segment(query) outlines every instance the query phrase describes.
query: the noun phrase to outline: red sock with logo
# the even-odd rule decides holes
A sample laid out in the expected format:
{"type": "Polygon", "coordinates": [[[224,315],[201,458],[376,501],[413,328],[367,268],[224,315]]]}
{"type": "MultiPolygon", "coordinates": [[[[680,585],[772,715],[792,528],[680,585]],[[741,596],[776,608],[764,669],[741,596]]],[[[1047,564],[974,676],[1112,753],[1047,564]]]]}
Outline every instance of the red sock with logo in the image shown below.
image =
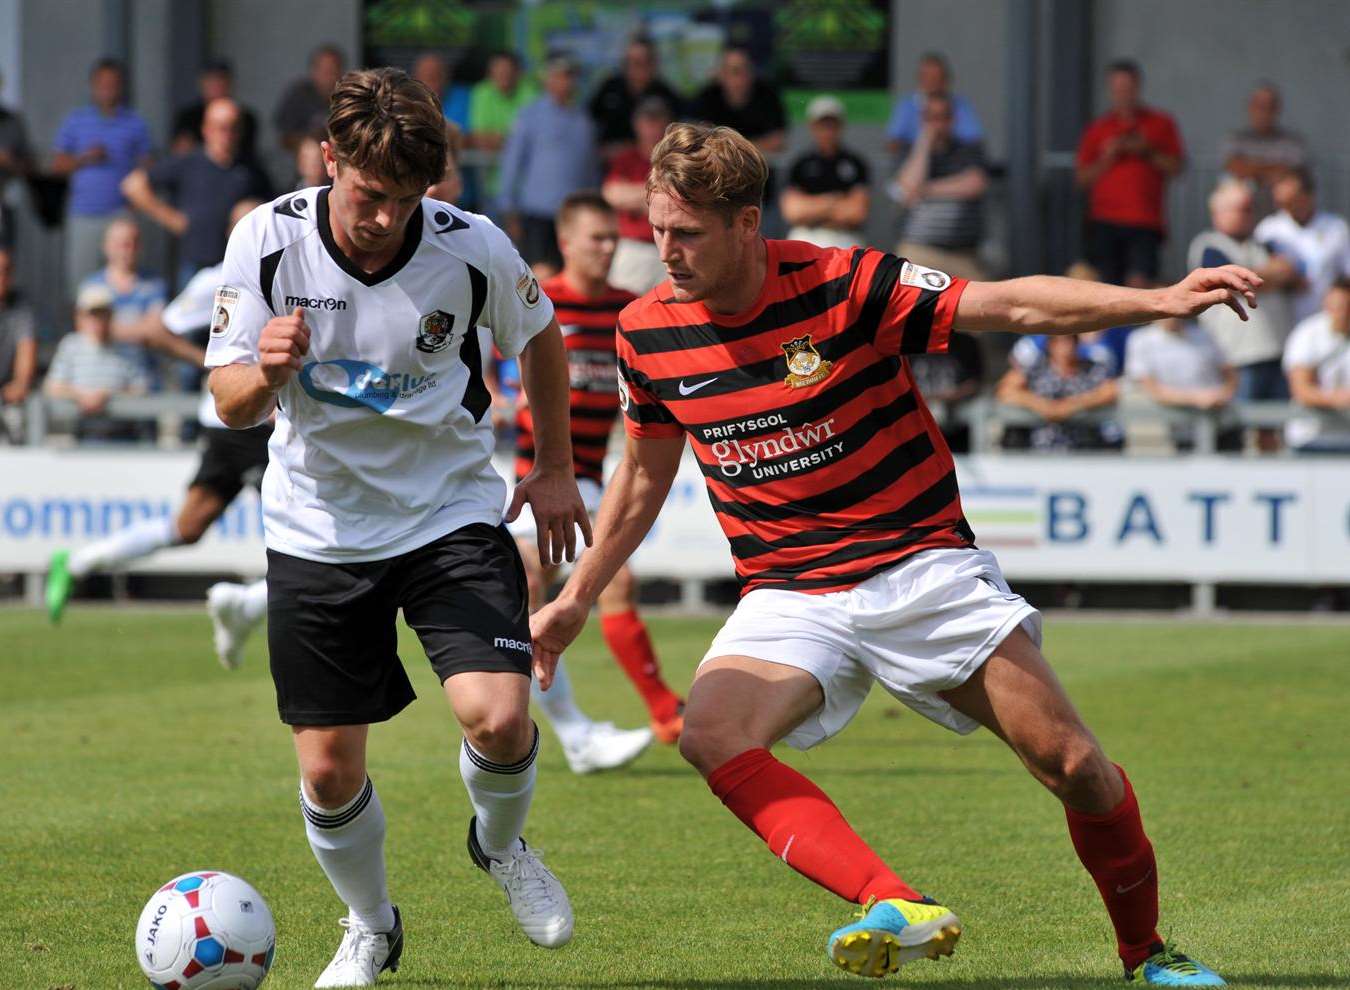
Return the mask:
{"type": "Polygon", "coordinates": [[[681,700],[663,681],[659,664],[646,627],[637,612],[631,609],[621,613],[602,614],[601,619],[601,630],[608,647],[639,693],[655,721],[664,722],[676,716],[681,700]]]}
{"type": "Polygon", "coordinates": [[[707,779],[712,792],[746,825],[764,840],[775,854],[797,872],[848,901],[864,904],[870,897],[920,900],[922,896],[898,877],[852,829],[832,801],[807,778],[777,760],[763,748],[745,751],[716,769],[707,779]]]}
{"type": "Polygon", "coordinates": [[[1104,902],[1116,933],[1119,954],[1126,966],[1132,969],[1149,956],[1161,942],[1156,929],[1158,917],[1158,880],[1154,851],[1143,829],[1139,806],[1129,780],[1122,768],[1118,767],[1124,787],[1124,798],[1114,809],[1102,815],[1089,815],[1065,808],[1071,840],[1080,860],[1093,879],[1104,902]]]}

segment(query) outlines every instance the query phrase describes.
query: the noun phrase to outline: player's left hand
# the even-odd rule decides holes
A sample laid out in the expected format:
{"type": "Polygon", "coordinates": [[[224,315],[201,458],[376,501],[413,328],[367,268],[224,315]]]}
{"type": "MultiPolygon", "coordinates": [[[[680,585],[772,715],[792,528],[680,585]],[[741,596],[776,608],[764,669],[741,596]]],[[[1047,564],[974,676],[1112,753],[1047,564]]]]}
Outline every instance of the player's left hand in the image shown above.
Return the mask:
{"type": "Polygon", "coordinates": [[[1215,305],[1227,305],[1244,321],[1248,319],[1243,302],[1250,308],[1257,308],[1256,290],[1263,284],[1263,279],[1253,271],[1237,265],[1226,265],[1221,267],[1195,269],[1179,282],[1162,290],[1164,301],[1165,315],[1184,318],[1193,317],[1215,305]]]}
{"type": "Polygon", "coordinates": [[[591,523],[571,470],[561,471],[542,470],[537,466],[516,486],[505,516],[508,523],[516,519],[525,503],[529,503],[536,522],[538,550],[541,564],[546,567],[574,561],[577,555],[576,528],[581,528],[586,547],[592,544],[591,523]]]}
{"type": "Polygon", "coordinates": [[[560,654],[575,640],[587,620],[589,609],[581,606],[561,596],[529,617],[533,647],[533,668],[541,690],[546,691],[551,685],[560,654]]]}

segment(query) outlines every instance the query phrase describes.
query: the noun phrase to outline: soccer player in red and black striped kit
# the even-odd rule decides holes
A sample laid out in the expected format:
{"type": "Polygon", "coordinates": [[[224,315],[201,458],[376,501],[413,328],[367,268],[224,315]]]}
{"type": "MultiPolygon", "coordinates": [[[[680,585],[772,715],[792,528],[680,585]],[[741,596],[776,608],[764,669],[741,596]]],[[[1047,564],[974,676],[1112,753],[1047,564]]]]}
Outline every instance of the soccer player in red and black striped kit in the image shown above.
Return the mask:
{"type": "MultiPolygon", "coordinates": [[[[615,328],[619,313],[637,297],[607,282],[618,240],[617,214],[598,192],[579,192],[567,196],[555,217],[563,269],[540,285],[553,304],[563,332],[569,367],[571,432],[574,469],[583,498],[593,513],[600,505],[605,455],[619,410],[615,381],[617,365],[615,328]]],[[[652,732],[661,743],[676,743],[682,728],[683,700],[666,685],[648,631],[638,612],[636,578],[625,562],[598,596],[601,630],[605,643],[648,707],[652,732]]],[[[525,562],[532,610],[542,606],[558,568],[543,568],[533,546],[536,531],[526,511],[509,526],[518,539],[525,562]]],[[[516,414],[516,477],[521,480],[529,474],[534,461],[534,435],[530,407],[521,403],[516,414]]],[[[561,735],[567,726],[551,711],[551,720],[561,735]]]]}
{"type": "Polygon", "coordinates": [[[1040,650],[1040,615],[1007,586],[991,553],[977,548],[961,507],[951,455],[912,381],[906,355],[944,351],[952,330],[1066,333],[1194,315],[1216,304],[1253,305],[1259,277],[1237,266],[1197,270],[1167,289],[1139,290],[1040,276],[991,283],[968,282],[871,249],[823,249],[801,242],[764,240],[759,231],[766,165],[756,148],[731,129],[677,124],[655,150],[648,188],[649,218],[670,279],[624,310],[619,325],[620,398],[630,439],[598,513],[595,541],[557,599],[532,618],[536,674],[546,682],[553,659],[580,631],[591,601],[652,526],[676,474],[686,439],[696,453],[714,507],[731,545],[744,596],[703,659],[688,698],[681,750],[727,807],[791,867],[832,892],[866,907],[863,919],[831,934],[826,952],[845,971],[879,977],[909,959],[950,954],[961,929],[955,914],[911,887],[860,838],[821,789],[768,752],[781,739],[804,749],[843,729],[874,682],[917,712],[962,734],[983,725],[1004,740],[1038,780],[1063,802],[1073,846],[1105,902],[1128,978],[1152,984],[1222,986],[1221,978],[1159,939],[1157,868],[1131,785],[1081,720],[1040,650]]]}

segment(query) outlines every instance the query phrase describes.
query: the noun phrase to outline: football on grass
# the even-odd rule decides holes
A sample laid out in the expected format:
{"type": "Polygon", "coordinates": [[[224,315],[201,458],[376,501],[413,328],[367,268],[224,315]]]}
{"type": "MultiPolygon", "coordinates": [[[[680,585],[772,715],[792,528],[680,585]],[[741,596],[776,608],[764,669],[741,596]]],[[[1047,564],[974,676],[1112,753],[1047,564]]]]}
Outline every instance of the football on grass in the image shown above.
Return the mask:
{"type": "Polygon", "coordinates": [[[160,990],[254,990],[262,983],[272,963],[276,933],[270,910],[260,894],[244,880],[223,872],[201,871],[182,874],[160,887],[145,906],[138,922],[135,941],[139,966],[152,985],[160,990]]]}

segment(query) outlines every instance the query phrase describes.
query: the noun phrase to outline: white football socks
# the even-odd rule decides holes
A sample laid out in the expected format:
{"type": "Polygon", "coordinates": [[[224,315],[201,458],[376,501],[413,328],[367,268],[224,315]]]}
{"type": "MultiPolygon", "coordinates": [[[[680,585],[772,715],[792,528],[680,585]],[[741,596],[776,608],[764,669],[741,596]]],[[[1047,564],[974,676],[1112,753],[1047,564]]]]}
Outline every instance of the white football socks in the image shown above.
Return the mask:
{"type": "Polygon", "coordinates": [[[91,573],[111,568],[148,555],[157,550],[181,543],[174,518],[162,517],[139,520],[105,538],[73,552],[67,565],[73,577],[82,578],[91,573]]]}
{"type": "Polygon", "coordinates": [[[308,839],[315,856],[338,896],[347,904],[352,922],[373,931],[386,932],[393,928],[395,920],[387,889],[383,847],[386,825],[381,803],[368,777],[364,786],[351,801],[336,809],[321,809],[309,798],[302,783],[300,790],[300,799],[308,839]]]}
{"type": "Polygon", "coordinates": [[[267,611],[267,583],[265,577],[242,587],[240,594],[240,607],[242,616],[251,624],[256,624],[266,617],[267,611]]]}
{"type": "Polygon", "coordinates": [[[494,859],[502,859],[512,850],[522,833],[532,798],[536,776],[535,762],[539,746],[539,730],[535,725],[533,743],[527,755],[517,763],[509,765],[495,763],[476,751],[465,738],[461,749],[460,772],[475,811],[477,839],[483,852],[494,859]]]}
{"type": "Polygon", "coordinates": [[[560,657],[555,670],[553,682],[546,693],[539,689],[537,680],[531,679],[531,699],[541,708],[564,747],[570,748],[581,744],[592,728],[593,723],[577,706],[568,674],[562,657],[560,657]]]}

